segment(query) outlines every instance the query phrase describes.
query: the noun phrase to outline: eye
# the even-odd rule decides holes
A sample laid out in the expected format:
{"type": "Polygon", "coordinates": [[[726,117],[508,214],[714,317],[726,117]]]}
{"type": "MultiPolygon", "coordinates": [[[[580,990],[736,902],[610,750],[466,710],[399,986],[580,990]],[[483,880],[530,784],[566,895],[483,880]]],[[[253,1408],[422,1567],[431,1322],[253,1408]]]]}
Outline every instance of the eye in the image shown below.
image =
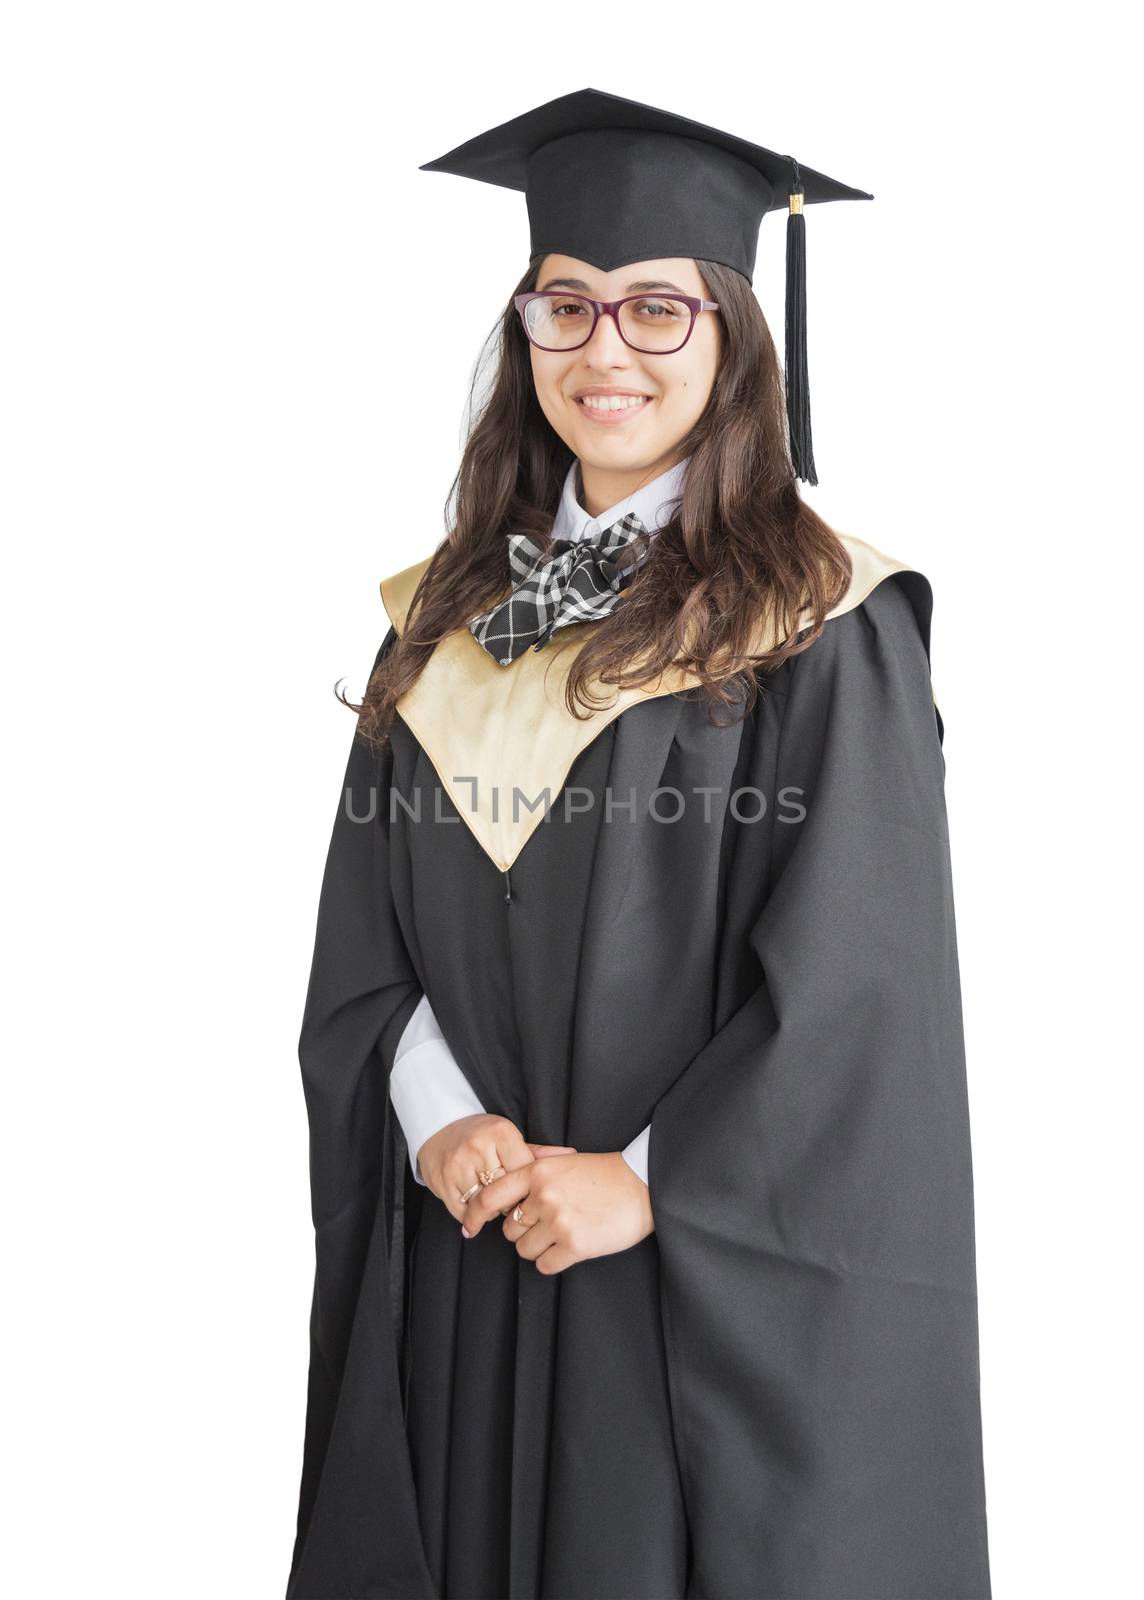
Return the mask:
{"type": "Polygon", "coordinates": [[[656,321],[673,320],[688,315],[687,308],[678,302],[664,299],[648,299],[633,302],[630,308],[641,320],[656,321]]]}
{"type": "Polygon", "coordinates": [[[587,309],[582,302],[574,301],[553,302],[551,308],[551,314],[563,320],[568,320],[564,313],[570,313],[573,317],[577,314],[583,315],[587,314],[587,309]]]}

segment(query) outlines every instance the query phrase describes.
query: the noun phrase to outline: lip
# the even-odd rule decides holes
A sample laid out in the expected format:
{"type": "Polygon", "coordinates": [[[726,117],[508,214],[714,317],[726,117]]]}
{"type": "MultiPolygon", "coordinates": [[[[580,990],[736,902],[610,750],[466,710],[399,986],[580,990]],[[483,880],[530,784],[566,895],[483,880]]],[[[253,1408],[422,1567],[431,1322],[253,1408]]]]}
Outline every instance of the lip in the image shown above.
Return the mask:
{"type": "MultiPolygon", "coordinates": [[[[581,404],[580,397],[574,397],[572,402],[581,413],[598,425],[618,425],[642,414],[653,401],[654,397],[647,395],[632,396],[644,400],[642,405],[625,407],[614,410],[601,410],[581,404]]],[[[607,397],[607,391],[588,391],[589,394],[597,395],[602,398],[607,397]]],[[[622,395],[624,391],[612,391],[622,395]]]]}

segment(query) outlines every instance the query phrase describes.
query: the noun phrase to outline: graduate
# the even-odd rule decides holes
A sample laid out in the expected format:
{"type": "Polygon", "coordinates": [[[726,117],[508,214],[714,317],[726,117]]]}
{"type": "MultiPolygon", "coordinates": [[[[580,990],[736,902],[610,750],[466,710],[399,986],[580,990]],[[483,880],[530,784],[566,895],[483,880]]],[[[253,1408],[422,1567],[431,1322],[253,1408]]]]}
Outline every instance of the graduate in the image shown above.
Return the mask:
{"type": "MultiPolygon", "coordinates": [[[[667,111],[588,88],[532,109],[427,164],[427,169],[524,191],[531,236],[528,269],[503,306],[495,379],[464,447],[446,539],[380,584],[387,626],[357,717],[327,858],[299,1049],[308,1116],[316,1256],[307,1411],[291,1600],[988,1600],[990,1588],[982,1449],[971,1148],[940,715],[930,675],[931,584],[910,561],[827,525],[799,496],[814,471],[806,356],[806,207],[870,197],[775,152],[667,111]],[[776,208],[787,212],[784,366],[751,287],[759,225],[776,208]]],[[[448,339],[462,284],[420,310],[431,335],[448,339]]]]}

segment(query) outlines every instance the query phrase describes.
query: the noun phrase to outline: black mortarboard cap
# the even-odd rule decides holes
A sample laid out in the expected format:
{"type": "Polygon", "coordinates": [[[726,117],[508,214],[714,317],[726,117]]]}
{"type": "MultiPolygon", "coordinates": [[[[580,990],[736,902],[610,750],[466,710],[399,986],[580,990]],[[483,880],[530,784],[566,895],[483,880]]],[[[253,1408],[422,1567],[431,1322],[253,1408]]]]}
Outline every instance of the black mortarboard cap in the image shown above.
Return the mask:
{"type": "Polygon", "coordinates": [[[668,111],[594,89],[583,89],[547,102],[473,138],[419,169],[450,173],[525,192],[533,256],[564,253],[606,271],[639,260],[684,257],[720,262],[752,281],[759,225],[768,210],[787,208],[785,371],[792,457],[798,477],[815,484],[807,375],[804,205],[823,201],[874,198],[769,149],[668,111]]]}

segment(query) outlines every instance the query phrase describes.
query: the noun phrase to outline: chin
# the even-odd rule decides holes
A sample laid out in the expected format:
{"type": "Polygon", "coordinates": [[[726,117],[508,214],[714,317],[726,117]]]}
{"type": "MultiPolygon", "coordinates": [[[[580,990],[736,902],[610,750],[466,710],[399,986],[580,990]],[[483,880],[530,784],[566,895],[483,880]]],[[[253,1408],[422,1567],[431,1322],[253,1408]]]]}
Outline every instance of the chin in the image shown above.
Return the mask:
{"type": "Polygon", "coordinates": [[[639,470],[659,459],[662,451],[648,446],[647,441],[622,443],[618,441],[611,449],[602,449],[593,440],[594,448],[588,446],[575,452],[581,460],[589,465],[609,469],[620,467],[635,470],[639,470]]]}

